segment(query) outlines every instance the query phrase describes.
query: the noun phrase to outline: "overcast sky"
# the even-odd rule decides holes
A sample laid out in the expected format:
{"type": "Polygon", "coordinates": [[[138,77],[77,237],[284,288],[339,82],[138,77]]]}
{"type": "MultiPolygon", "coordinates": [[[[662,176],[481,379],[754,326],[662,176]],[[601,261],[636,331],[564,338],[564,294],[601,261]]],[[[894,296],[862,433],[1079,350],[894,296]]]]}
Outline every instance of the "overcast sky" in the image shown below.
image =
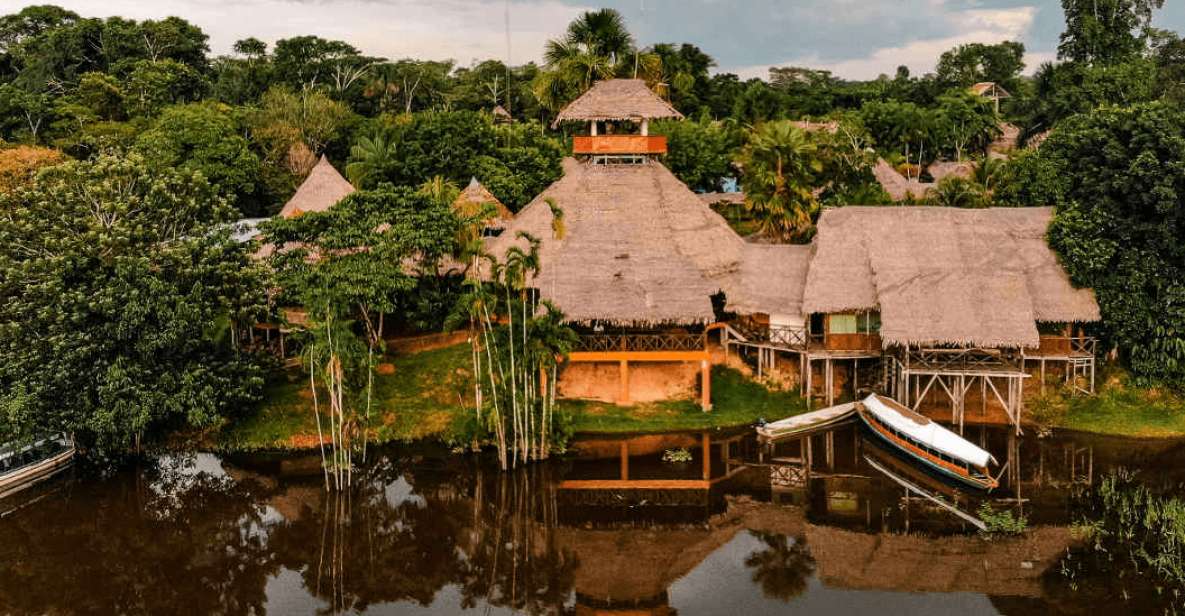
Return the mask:
{"type": "MultiPolygon", "coordinates": [[[[507,59],[506,19],[509,12],[510,60],[516,64],[539,59],[545,40],[558,35],[574,16],[587,9],[608,6],[621,10],[640,45],[662,42],[692,42],[714,57],[719,65],[716,70],[763,77],[770,66],[799,65],[828,69],[846,78],[871,78],[905,64],[916,74],[931,70],[940,52],[960,43],[1020,39],[1029,51],[1029,70],[1053,57],[1063,22],[1059,0],[601,0],[600,4],[571,0],[263,0],[59,0],[55,3],[87,16],[118,15],[140,19],[179,15],[207,31],[214,53],[227,53],[234,41],[251,35],[269,42],[289,36],[309,34],[348,41],[367,54],[391,58],[454,59],[464,66],[485,58],[507,59]]],[[[1157,26],[1185,32],[1185,0],[1169,0],[1157,17],[1157,26]]],[[[13,12],[39,2],[0,0],[0,13],[13,12]]]]}

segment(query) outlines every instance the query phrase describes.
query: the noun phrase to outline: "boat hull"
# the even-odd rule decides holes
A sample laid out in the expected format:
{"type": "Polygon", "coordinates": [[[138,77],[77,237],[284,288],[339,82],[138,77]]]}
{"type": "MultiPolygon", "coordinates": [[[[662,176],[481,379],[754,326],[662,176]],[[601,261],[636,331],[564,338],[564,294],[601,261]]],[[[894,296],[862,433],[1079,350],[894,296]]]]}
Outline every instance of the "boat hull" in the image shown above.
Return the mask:
{"type": "Polygon", "coordinates": [[[76,450],[72,445],[70,448],[35,464],[20,468],[8,474],[0,476],[0,498],[9,496],[52,477],[69,466],[75,456],[76,450]]]}
{"type": "Polygon", "coordinates": [[[950,467],[933,460],[921,450],[907,441],[886,432],[874,421],[870,418],[867,410],[862,408],[858,410],[858,415],[866,429],[881,443],[887,446],[892,450],[922,465],[929,471],[945,479],[951,480],[961,485],[983,491],[989,491],[997,487],[997,483],[989,478],[980,478],[950,467]]]}

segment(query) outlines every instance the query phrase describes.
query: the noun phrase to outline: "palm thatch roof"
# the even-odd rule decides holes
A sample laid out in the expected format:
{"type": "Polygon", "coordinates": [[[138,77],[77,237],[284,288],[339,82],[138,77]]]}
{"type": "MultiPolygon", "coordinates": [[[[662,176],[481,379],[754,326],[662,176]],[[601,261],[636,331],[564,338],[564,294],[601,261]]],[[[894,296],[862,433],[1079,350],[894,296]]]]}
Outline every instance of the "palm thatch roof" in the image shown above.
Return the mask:
{"type": "Polygon", "coordinates": [[[881,335],[885,346],[951,344],[998,348],[1036,347],[1039,343],[1036,322],[1096,322],[1100,317],[1093,290],[1074,288],[1044,238],[1053,212],[1051,208],[998,208],[977,210],[931,207],[845,207],[825,211],[820,218],[804,292],[803,312],[826,313],[880,309],[881,335]]]}
{"type": "Polygon", "coordinates": [[[936,183],[949,176],[958,177],[968,179],[972,177],[975,170],[975,163],[968,161],[937,161],[928,165],[928,171],[936,183]]]}
{"type": "Polygon", "coordinates": [[[616,121],[673,118],[682,119],[684,116],[650,89],[642,79],[611,79],[595,83],[590,89],[566,106],[557,116],[552,126],[557,127],[562,121],[616,121]]]}
{"type": "Polygon", "coordinates": [[[1010,93],[995,82],[980,82],[973,85],[969,88],[970,92],[976,95],[991,98],[1010,98],[1010,93]]]}
{"type": "Polygon", "coordinates": [[[323,154],[319,161],[314,167],[289,201],[284,206],[278,215],[285,218],[291,218],[307,212],[324,212],[356,190],[335,168],[323,154]]]}
{"type": "Polygon", "coordinates": [[[569,321],[580,323],[600,322],[626,326],[709,323],[715,320],[710,297],[721,290],[729,290],[730,299],[739,287],[738,278],[746,251],[745,242],[716,214],[666,168],[655,161],[637,165],[598,165],[565,159],[563,177],[548,188],[517,215],[498,238],[489,238],[487,249],[501,258],[511,246],[525,246],[518,233],[527,233],[540,240],[541,271],[531,284],[562,309],[569,321]],[[557,233],[550,200],[562,213],[563,235],[557,233]]]}
{"type": "Polygon", "coordinates": [[[738,314],[776,314],[801,315],[803,295],[809,264],[813,254],[813,247],[809,245],[787,245],[745,244],[741,267],[727,293],[727,309],[738,314]]]}
{"type": "Polygon", "coordinates": [[[874,176],[888,194],[893,201],[900,201],[912,198],[921,198],[934,185],[911,179],[907,179],[898,172],[895,168],[882,158],[879,158],[873,169],[874,176]]]}
{"type": "Polygon", "coordinates": [[[711,192],[707,193],[699,193],[698,196],[704,203],[710,206],[720,203],[725,203],[733,205],[742,205],[745,201],[745,194],[742,192],[711,192]]]}
{"type": "Polygon", "coordinates": [[[513,218],[513,213],[476,179],[472,178],[470,182],[454,201],[452,205],[453,210],[463,216],[476,216],[487,204],[493,206],[496,212],[495,216],[486,222],[486,227],[497,228],[505,227],[505,222],[513,218]]]}

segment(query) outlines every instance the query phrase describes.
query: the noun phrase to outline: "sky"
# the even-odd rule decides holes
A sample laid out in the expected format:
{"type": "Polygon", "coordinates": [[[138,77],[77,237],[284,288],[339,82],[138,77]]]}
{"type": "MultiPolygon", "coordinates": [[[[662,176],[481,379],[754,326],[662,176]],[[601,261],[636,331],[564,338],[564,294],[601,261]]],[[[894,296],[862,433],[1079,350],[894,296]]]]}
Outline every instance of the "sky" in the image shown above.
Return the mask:
{"type": "MultiPolygon", "coordinates": [[[[692,42],[717,60],[716,72],[733,72],[745,77],[766,77],[769,67],[791,65],[825,69],[847,79],[868,79],[906,64],[915,75],[931,71],[941,52],[961,43],[1019,40],[1026,44],[1028,72],[1054,57],[1063,22],[1059,0],[601,0],[592,3],[579,0],[55,0],[0,0],[0,13],[12,13],[30,4],[53,2],[86,16],[120,16],[141,19],[178,15],[201,27],[209,36],[214,54],[228,53],[234,41],[251,36],[270,42],[290,36],[309,34],[347,41],[369,55],[391,58],[452,59],[465,66],[486,58],[509,59],[514,65],[539,60],[546,40],[558,36],[573,17],[586,10],[608,6],[621,11],[639,44],[692,42]]],[[[1156,18],[1156,26],[1185,33],[1185,0],[1168,0],[1156,18]]]]}

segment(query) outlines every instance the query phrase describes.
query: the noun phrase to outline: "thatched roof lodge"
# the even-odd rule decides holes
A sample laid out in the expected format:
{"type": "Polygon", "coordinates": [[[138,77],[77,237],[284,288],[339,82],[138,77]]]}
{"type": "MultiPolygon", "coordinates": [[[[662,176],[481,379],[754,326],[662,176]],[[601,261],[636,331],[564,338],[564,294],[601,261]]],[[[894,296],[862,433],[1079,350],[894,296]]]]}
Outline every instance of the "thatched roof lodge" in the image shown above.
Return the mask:
{"type": "Polygon", "coordinates": [[[279,217],[290,218],[309,212],[323,212],[354,192],[355,188],[346,180],[328,160],[327,156],[323,155],[293,195],[280,211],[279,217]]]}
{"type": "Polygon", "coordinates": [[[1089,322],[1101,319],[1092,290],[1074,288],[1043,238],[1053,213],[1050,208],[957,209],[925,207],[845,207],[825,211],[819,221],[814,253],[805,284],[803,310],[811,314],[879,310],[883,345],[950,345],[995,348],[1035,348],[1040,344],[1036,322],[1089,322]]]}
{"type": "MultiPolygon", "coordinates": [[[[775,352],[797,353],[804,391],[812,398],[814,362],[823,362],[824,399],[830,404],[837,388],[832,372],[835,362],[852,360],[849,382],[855,391],[862,358],[866,371],[888,361],[882,386],[914,407],[931,389],[952,392],[952,411],[960,422],[972,380],[981,379],[979,396],[987,413],[989,389],[1012,422],[1018,423],[1028,353],[1040,354],[1042,375],[1046,360],[1064,361],[1066,378],[1089,377],[1093,389],[1093,339],[1072,336],[1069,325],[1053,346],[1038,329],[1040,324],[1069,324],[1099,321],[1099,310],[1092,291],[1074,288],[1044,238],[1053,212],[1046,208],[965,210],[934,207],[843,207],[824,211],[811,246],[762,245],[745,242],[709,205],[720,197],[696,195],[657,160],[667,146],[661,137],[596,134],[598,123],[625,120],[644,131],[647,119],[679,115],[639,80],[602,81],[559,114],[559,120],[589,121],[591,135],[578,138],[575,156],[564,161],[564,174],[510,221],[500,236],[486,240],[489,253],[502,258],[512,246],[525,247],[524,233],[539,240],[540,271],[529,284],[558,307],[583,336],[570,361],[619,365],[617,396],[602,392],[593,397],[625,403],[631,401],[630,362],[700,362],[701,404],[710,407],[707,331],[734,314],[724,342],[758,351],[758,369],[776,363],[775,352]]],[[[904,179],[882,159],[875,173],[895,199],[921,195],[929,185],[904,179]]],[[[809,124],[807,130],[831,130],[828,124],[809,124]]],[[[605,372],[588,371],[587,378],[604,378],[605,372]]],[[[572,388],[586,396],[590,387],[572,388]]]]}

